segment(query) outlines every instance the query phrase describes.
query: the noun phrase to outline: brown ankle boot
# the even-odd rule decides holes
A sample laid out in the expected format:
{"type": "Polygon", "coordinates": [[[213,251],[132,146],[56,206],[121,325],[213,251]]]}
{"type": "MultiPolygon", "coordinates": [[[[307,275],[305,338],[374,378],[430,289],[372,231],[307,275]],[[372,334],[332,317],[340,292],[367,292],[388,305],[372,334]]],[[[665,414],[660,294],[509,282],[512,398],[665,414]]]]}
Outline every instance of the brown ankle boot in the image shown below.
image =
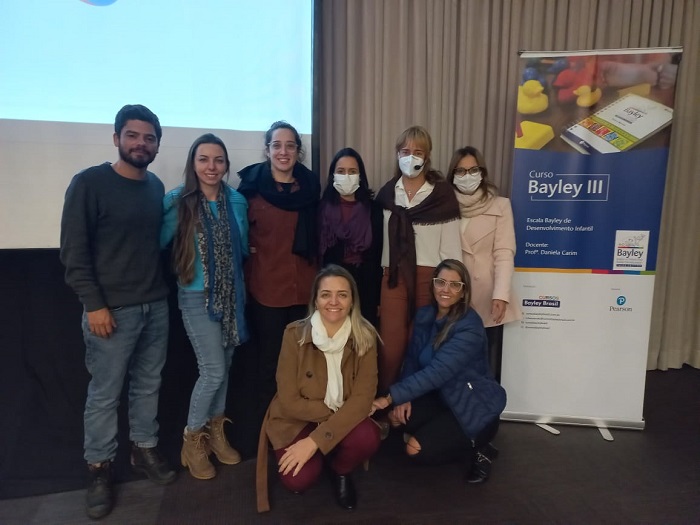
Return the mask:
{"type": "Polygon", "coordinates": [[[190,431],[185,427],[183,438],[183,446],[181,452],[181,462],[183,466],[189,468],[191,475],[198,479],[210,479],[216,476],[216,470],[209,460],[208,456],[210,452],[208,445],[209,437],[204,428],[194,432],[190,431]]]}
{"type": "Polygon", "coordinates": [[[232,421],[223,415],[213,417],[207,426],[210,434],[209,445],[211,450],[216,456],[219,461],[224,464],[231,465],[237,464],[241,461],[241,457],[238,451],[231,447],[226,437],[224,430],[224,423],[232,421]]]}

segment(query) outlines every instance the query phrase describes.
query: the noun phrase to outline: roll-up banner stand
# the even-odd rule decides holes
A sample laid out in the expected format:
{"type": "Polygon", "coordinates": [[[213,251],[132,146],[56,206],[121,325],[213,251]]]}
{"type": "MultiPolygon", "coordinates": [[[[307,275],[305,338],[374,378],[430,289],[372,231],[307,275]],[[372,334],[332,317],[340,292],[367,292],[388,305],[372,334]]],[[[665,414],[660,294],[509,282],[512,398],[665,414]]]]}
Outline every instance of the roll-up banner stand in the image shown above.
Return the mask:
{"type": "Polygon", "coordinates": [[[501,380],[509,395],[503,419],[544,424],[596,425],[605,437],[608,428],[644,429],[643,403],[652,303],[663,197],[674,111],[675,85],[682,49],[675,48],[555,52],[523,52],[520,59],[512,195],[517,245],[513,291],[523,313],[522,321],[505,325],[501,380]]]}

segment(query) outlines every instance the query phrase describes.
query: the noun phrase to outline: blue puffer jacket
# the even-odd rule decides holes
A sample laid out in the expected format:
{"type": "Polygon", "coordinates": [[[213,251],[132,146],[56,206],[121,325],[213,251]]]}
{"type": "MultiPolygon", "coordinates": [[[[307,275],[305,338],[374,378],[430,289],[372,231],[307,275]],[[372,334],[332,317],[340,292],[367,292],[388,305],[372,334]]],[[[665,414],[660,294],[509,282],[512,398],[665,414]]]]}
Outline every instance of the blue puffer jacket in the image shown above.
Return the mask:
{"type": "Polygon", "coordinates": [[[437,350],[432,346],[435,336],[445,323],[444,319],[436,320],[437,309],[430,304],[418,310],[415,317],[413,333],[404,362],[400,381],[389,388],[394,404],[401,404],[417,398],[433,390],[439,390],[442,399],[455,415],[466,435],[473,440],[483,428],[500,416],[506,404],[506,392],[492,377],[488,363],[488,345],[482,320],[472,308],[456,322],[447,338],[437,350]]]}

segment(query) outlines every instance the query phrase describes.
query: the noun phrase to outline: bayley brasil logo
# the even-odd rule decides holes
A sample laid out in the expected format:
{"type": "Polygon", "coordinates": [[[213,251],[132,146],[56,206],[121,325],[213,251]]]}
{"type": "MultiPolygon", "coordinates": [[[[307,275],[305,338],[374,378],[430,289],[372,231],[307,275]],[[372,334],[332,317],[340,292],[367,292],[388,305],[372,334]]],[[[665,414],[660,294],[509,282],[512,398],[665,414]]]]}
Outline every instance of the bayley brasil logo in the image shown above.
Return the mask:
{"type": "Polygon", "coordinates": [[[527,307],[539,307],[560,308],[560,302],[557,297],[551,296],[540,296],[540,299],[522,299],[522,306],[527,307]]]}

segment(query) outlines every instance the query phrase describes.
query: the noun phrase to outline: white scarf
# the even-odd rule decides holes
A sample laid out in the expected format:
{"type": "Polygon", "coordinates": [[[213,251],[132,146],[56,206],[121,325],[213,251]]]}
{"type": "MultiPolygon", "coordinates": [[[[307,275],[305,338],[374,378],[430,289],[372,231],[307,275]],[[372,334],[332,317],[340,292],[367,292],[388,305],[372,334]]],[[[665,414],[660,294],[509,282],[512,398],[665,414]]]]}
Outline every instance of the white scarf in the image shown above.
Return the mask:
{"type": "Polygon", "coordinates": [[[335,412],[343,405],[343,380],[341,370],[341,364],[344,348],[347,342],[351,332],[351,323],[349,317],[346,318],[342,326],[333,337],[329,337],[318,310],[316,310],[312,315],[310,320],[312,329],[311,331],[313,344],[323,353],[326,359],[328,380],[324,402],[329,408],[335,412]]]}

